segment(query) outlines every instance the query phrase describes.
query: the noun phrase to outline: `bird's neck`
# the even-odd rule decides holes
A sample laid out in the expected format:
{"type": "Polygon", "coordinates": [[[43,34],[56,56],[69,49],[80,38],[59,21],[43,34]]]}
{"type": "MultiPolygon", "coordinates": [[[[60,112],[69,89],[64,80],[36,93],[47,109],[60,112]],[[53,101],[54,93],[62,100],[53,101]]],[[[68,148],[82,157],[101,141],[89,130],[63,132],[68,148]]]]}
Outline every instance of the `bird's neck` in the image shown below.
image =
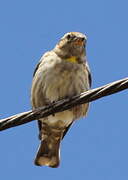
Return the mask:
{"type": "Polygon", "coordinates": [[[86,55],[85,51],[79,54],[77,53],[78,54],[73,54],[70,52],[65,51],[61,49],[55,47],[54,50],[55,53],[61,58],[69,62],[74,63],[80,63],[85,62],[86,56],[86,55]]]}

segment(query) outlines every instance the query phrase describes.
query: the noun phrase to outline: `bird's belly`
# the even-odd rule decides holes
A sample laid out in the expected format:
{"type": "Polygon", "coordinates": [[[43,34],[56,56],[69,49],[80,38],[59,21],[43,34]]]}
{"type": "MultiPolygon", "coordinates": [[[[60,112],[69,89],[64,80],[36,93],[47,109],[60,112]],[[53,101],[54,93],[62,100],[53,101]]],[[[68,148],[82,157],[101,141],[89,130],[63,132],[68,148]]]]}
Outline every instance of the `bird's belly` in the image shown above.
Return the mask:
{"type": "Polygon", "coordinates": [[[67,111],[60,112],[53,115],[48,116],[46,119],[43,119],[43,123],[45,123],[51,126],[61,128],[69,126],[72,122],[73,120],[73,111],[69,110],[65,110],[67,111]]]}

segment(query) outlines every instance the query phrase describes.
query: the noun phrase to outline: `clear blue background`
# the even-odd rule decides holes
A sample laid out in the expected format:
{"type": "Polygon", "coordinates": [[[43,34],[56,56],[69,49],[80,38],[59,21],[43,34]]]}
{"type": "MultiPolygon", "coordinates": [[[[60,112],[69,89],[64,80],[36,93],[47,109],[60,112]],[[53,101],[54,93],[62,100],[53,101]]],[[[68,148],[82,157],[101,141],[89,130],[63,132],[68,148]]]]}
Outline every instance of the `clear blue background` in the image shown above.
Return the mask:
{"type": "MultiPolygon", "coordinates": [[[[79,31],[84,33],[88,36],[87,55],[93,76],[93,88],[100,86],[119,79],[127,77],[128,71],[128,0],[66,0],[62,1],[58,0],[51,1],[39,0],[1,0],[0,3],[0,118],[2,118],[31,109],[30,100],[30,94],[32,75],[35,66],[44,52],[53,48],[62,35],[67,32],[74,31],[79,31]]],[[[72,127],[62,143],[61,150],[61,164],[59,168],[55,169],[44,167],[38,167],[34,166],[33,161],[39,142],[37,137],[38,131],[35,121],[15,128],[9,129],[0,133],[0,178],[3,180],[20,180],[27,179],[36,180],[40,179],[51,180],[79,179],[96,180],[113,180],[128,179],[128,117],[127,113],[128,103],[128,95],[126,90],[108,97],[103,98],[91,103],[90,111],[87,118],[79,121],[72,127]]]]}

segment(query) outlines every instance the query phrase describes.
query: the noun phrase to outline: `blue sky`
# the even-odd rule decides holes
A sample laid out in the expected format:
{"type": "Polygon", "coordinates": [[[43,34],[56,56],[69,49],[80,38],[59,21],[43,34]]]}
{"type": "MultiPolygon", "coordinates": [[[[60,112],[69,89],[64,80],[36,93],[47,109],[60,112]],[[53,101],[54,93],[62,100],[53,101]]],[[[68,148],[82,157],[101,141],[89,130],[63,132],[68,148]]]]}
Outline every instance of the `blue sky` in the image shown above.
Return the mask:
{"type": "MultiPolygon", "coordinates": [[[[128,8],[128,1],[124,0],[78,0],[80,1],[67,0],[63,1],[57,0],[52,1],[32,0],[24,0],[20,1],[14,0],[0,0],[0,84],[0,117],[2,118],[31,109],[30,100],[30,94],[32,75],[35,66],[44,52],[53,48],[61,36],[67,32],[72,31],[79,31],[84,33],[88,36],[87,51],[87,56],[93,76],[93,88],[100,86],[119,79],[127,77],[128,71],[128,15],[127,6],[128,8]]],[[[128,129],[127,131],[128,121],[127,117],[128,95],[126,90],[122,92],[96,101],[91,104],[89,113],[87,118],[79,121],[72,127],[62,143],[61,148],[61,164],[59,168],[53,169],[46,167],[38,167],[34,166],[33,161],[39,142],[37,137],[38,133],[36,122],[29,123],[24,125],[1,132],[0,139],[1,144],[0,149],[0,175],[1,179],[6,180],[10,179],[17,180],[29,179],[33,180],[37,179],[54,180],[77,179],[98,180],[113,180],[128,179],[128,129]]]]}

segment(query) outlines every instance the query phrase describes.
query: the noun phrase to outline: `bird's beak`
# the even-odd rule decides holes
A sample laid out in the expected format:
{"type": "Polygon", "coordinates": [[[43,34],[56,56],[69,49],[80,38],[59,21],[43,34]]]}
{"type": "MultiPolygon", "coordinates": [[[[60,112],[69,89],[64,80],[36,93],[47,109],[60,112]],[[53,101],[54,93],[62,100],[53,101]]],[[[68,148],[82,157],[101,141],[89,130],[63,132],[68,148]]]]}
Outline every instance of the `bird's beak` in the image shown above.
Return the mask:
{"type": "Polygon", "coordinates": [[[78,46],[84,46],[85,42],[85,39],[83,38],[77,38],[73,43],[78,46]]]}

